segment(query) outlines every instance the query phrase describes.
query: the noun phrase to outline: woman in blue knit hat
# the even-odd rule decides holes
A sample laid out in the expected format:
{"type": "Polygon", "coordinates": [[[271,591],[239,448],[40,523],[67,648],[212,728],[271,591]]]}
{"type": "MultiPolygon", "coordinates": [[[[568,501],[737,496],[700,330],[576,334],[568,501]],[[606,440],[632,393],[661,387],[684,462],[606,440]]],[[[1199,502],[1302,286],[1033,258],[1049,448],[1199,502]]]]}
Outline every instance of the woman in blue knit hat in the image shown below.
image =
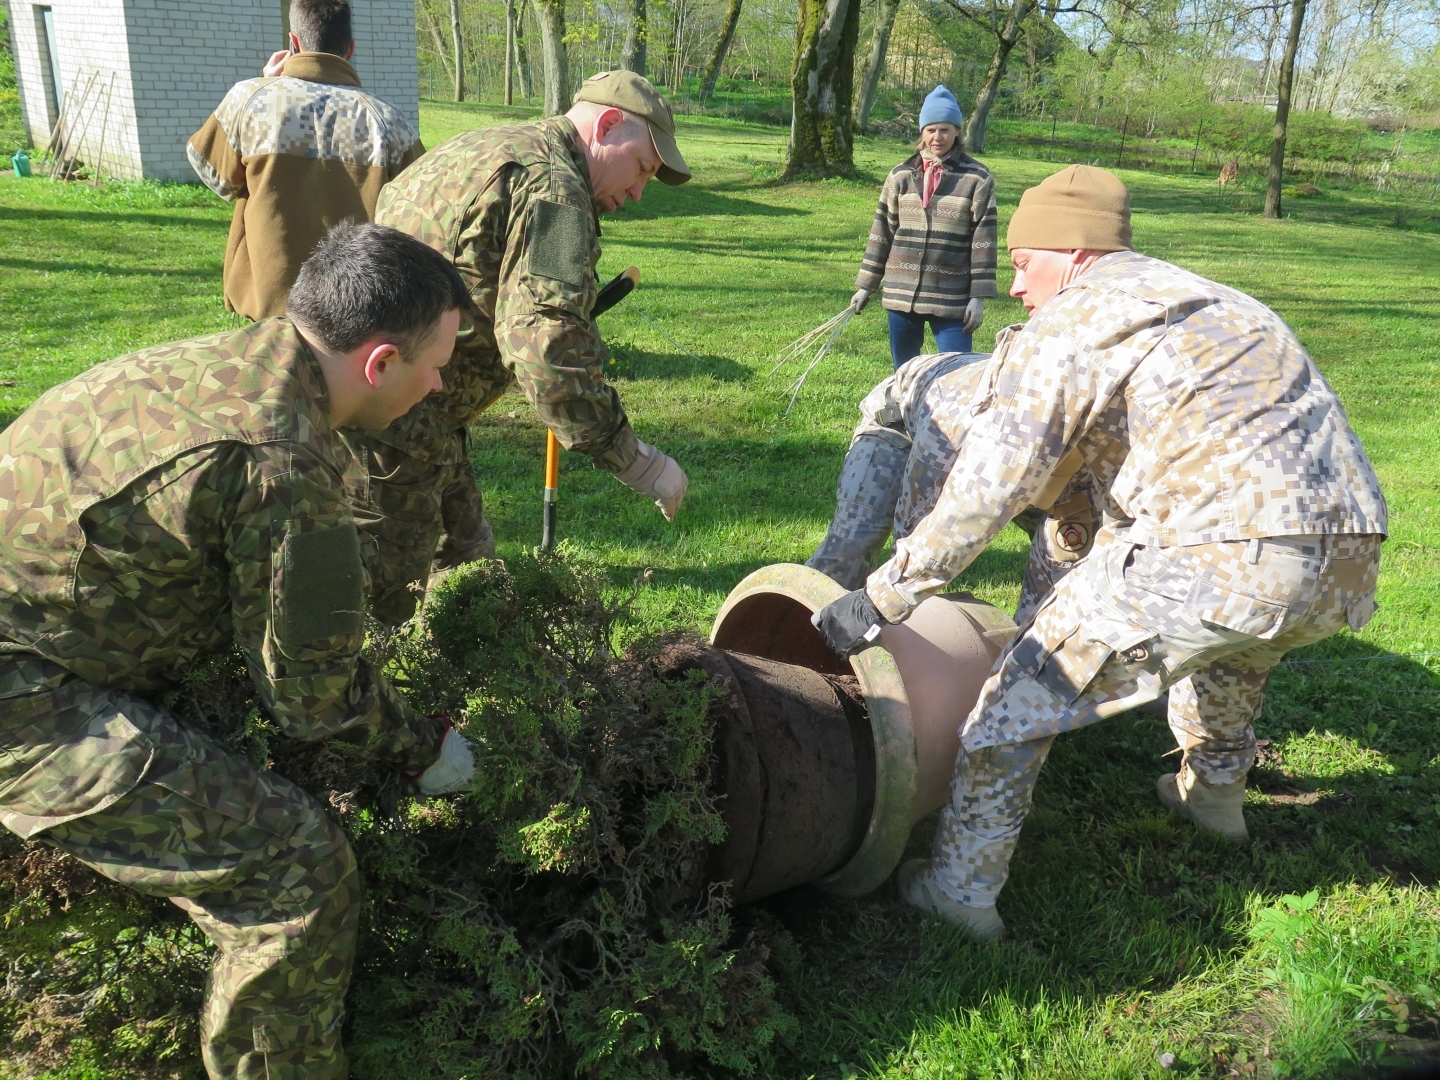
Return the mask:
{"type": "Polygon", "coordinates": [[[925,324],[929,322],[938,352],[971,352],[973,332],[983,321],[983,299],[996,297],[996,251],[997,221],[993,178],[989,170],[966,154],[959,138],[963,117],[954,95],[942,84],[927,95],[919,117],[920,134],[915,153],[890,171],[882,190],[851,305],[858,313],[882,285],[895,368],[923,351],[925,324]]]}

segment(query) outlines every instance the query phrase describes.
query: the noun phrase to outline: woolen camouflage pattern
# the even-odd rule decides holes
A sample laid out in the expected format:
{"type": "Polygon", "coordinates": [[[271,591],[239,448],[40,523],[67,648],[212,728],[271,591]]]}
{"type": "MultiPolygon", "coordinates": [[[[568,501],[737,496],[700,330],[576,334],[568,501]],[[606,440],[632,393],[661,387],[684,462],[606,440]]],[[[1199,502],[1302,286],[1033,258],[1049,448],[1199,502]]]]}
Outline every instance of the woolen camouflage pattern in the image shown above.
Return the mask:
{"type": "MultiPolygon", "coordinates": [[[[984,377],[989,354],[948,353],[914,357],[873,389],[860,404],[861,417],[837,484],[837,507],[825,539],[807,563],[851,590],[860,587],[886,537],[905,538],[935,506],[970,426],[970,403],[984,377]]],[[[1088,552],[1101,516],[1088,470],[1082,470],[1065,486],[1050,515],[1039,510],[1024,578],[1017,620],[1026,619],[1064,573],[1088,552]]]]}
{"type": "Polygon", "coordinates": [[[929,314],[945,318],[963,318],[969,298],[996,297],[997,217],[993,177],[986,167],[968,156],[958,144],[944,158],[944,171],[927,209],[923,204],[923,155],[918,152],[891,170],[884,183],[855,286],[872,293],[882,288],[884,309],[929,314]]]}
{"type": "Polygon", "coordinates": [[[45,393],[0,436],[0,525],[8,541],[0,553],[0,650],[40,655],[95,686],[147,691],[175,685],[195,658],[235,641],[243,651],[265,708],[284,734],[308,740],[341,734],[378,758],[414,770],[434,761],[438,734],[436,722],[417,717],[361,654],[364,577],[354,521],[344,495],[344,473],[354,460],[328,426],[328,395],[318,363],[287,319],[273,319],[230,333],[152,348],[108,362],[45,393]]]}
{"type": "Polygon", "coordinates": [[[1378,482],[1337,398],[1297,339],[1278,316],[1249,296],[1153,258],[1126,251],[1109,254],[1035,312],[1029,323],[1001,331],[986,380],[974,394],[969,434],[934,510],[867,581],[867,592],[886,618],[895,623],[960,573],[1018,511],[1031,503],[1068,451],[1078,448],[1105,500],[1105,514],[1120,540],[1165,547],[1298,534],[1384,534],[1387,514],[1378,482]]]}
{"type": "Polygon", "coordinates": [[[90,685],[47,660],[0,656],[0,727],[11,750],[0,762],[0,807],[5,825],[23,836],[36,835],[114,880],[148,895],[169,898],[189,914],[217,947],[201,1022],[203,1058],[209,1075],[217,1080],[342,1080],[347,1071],[340,1039],[344,999],[352,968],[361,897],[357,863],[343,834],[312,798],[285,779],[226,752],[212,739],[180,725],[164,711],[124,692],[90,685]]]}
{"type": "Polygon", "coordinates": [[[935,836],[932,856],[939,885],[954,900],[977,907],[991,906],[1003,885],[1040,768],[1056,735],[1153,701],[1168,690],[1170,724],[1192,770],[1207,784],[1228,784],[1245,778],[1256,754],[1252,722],[1259,717],[1270,672],[1287,651],[1317,642],[1347,626],[1359,631],[1374,613],[1380,536],[1319,534],[1165,548],[1137,545],[1105,531],[1090,556],[1068,574],[1002,654],[964,726],[951,794],[935,836]]]}
{"type": "Polygon", "coordinates": [[[597,294],[595,268],[600,256],[599,227],[583,145],[572,121],[562,117],[462,133],[431,151],[384,189],[377,205],[376,222],[409,233],[451,258],[469,287],[475,310],[461,329],[452,360],[444,372],[445,390],[431,395],[376,439],[431,464],[455,464],[465,459],[459,433],[516,380],[564,448],[590,455],[601,469],[619,473],[637,457],[636,440],[616,392],[603,378],[604,347],[590,314],[597,294]]]}

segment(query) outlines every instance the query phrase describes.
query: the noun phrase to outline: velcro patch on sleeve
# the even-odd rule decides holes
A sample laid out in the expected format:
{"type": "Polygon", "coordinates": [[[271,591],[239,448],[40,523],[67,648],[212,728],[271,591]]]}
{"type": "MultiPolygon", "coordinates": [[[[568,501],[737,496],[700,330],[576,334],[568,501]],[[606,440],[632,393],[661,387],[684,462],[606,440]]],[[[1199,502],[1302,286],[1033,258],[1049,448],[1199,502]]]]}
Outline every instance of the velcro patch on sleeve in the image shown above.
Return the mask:
{"type": "Polygon", "coordinates": [[[362,630],[363,608],[363,575],[357,530],[353,522],[334,527],[289,534],[284,541],[282,594],[285,618],[282,639],[283,645],[296,646],[338,636],[356,634],[362,630]]]}
{"type": "Polygon", "coordinates": [[[529,272],[535,276],[551,279],[582,288],[589,274],[589,223],[586,212],[572,205],[548,200],[538,200],[533,207],[533,226],[529,250],[529,272]]]}

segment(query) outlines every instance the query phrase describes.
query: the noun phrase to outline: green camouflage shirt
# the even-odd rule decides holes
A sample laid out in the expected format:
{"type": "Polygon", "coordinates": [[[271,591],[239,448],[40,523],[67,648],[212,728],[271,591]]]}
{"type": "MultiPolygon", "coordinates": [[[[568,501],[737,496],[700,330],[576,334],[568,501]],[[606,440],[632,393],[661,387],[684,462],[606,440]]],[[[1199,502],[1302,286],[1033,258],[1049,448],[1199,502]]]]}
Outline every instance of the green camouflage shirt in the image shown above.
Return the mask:
{"type": "MultiPolygon", "coordinates": [[[[143,693],[176,684],[195,657],[223,648],[232,638],[242,648],[264,705],[283,733],[308,740],[339,734],[367,744],[376,757],[415,769],[433,762],[439,731],[434,721],[418,717],[361,654],[363,576],[355,524],[342,493],[342,475],[354,461],[329,426],[327,386],[315,358],[288,320],[276,317],[241,330],[153,348],[107,362],[47,392],[0,436],[0,526],[7,541],[0,551],[0,652],[39,655],[92,684],[143,693]]],[[[24,688],[0,687],[0,697],[24,688]]]]}
{"type": "Polygon", "coordinates": [[[475,309],[459,335],[452,361],[444,372],[445,390],[431,395],[378,438],[436,465],[458,461],[464,450],[454,435],[494,402],[516,378],[542,418],[566,448],[590,455],[601,468],[617,473],[637,457],[636,441],[616,391],[603,380],[604,347],[590,315],[597,293],[595,267],[600,256],[599,228],[584,150],[574,124],[563,116],[462,133],[426,154],[380,192],[375,221],[413,235],[450,258],[467,283],[475,309]]]}

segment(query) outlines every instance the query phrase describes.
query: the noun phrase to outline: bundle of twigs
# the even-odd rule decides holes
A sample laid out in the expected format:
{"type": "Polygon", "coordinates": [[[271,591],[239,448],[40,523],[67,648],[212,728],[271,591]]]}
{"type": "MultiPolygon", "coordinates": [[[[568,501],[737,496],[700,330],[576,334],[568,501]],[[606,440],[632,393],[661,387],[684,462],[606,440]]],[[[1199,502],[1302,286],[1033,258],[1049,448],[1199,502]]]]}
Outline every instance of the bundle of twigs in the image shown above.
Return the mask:
{"type": "Polygon", "coordinates": [[[823,359],[855,313],[853,308],[847,306],[844,310],[795,340],[782,350],[768,375],[772,375],[787,363],[798,358],[810,356],[809,363],[796,379],[786,388],[791,396],[784,415],[788,416],[809,374],[823,359]]]}

